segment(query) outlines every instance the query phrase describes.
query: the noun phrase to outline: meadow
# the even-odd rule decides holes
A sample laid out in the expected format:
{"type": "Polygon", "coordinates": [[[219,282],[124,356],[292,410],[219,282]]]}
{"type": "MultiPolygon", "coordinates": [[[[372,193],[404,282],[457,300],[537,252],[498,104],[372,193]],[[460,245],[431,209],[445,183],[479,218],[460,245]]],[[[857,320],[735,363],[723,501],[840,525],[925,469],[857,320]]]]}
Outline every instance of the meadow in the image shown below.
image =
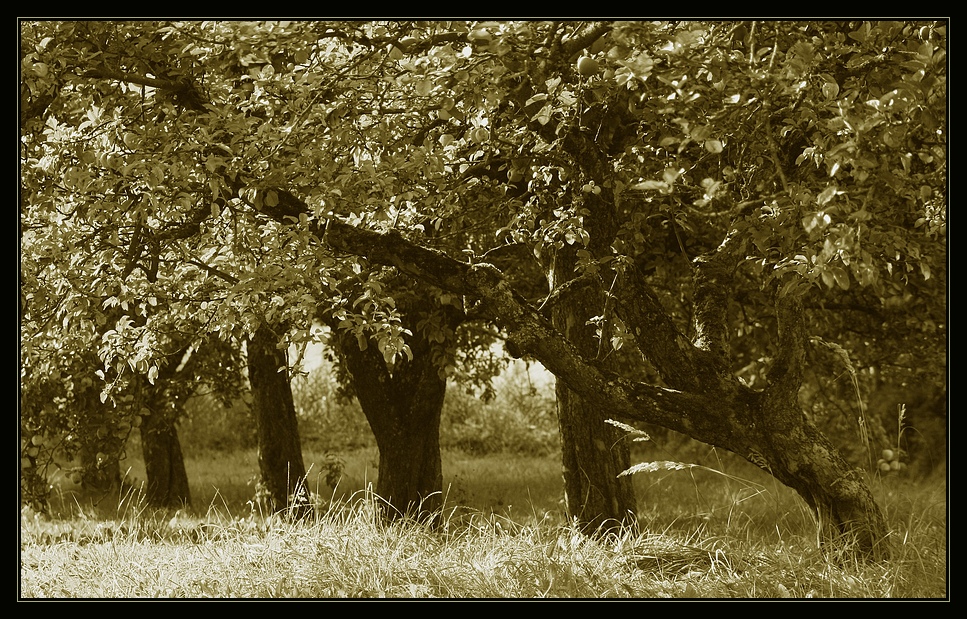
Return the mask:
{"type": "MultiPolygon", "coordinates": [[[[873,480],[875,490],[893,531],[894,556],[890,561],[874,563],[835,560],[817,551],[812,520],[800,501],[787,489],[741,465],[723,460],[719,470],[701,467],[636,475],[640,511],[639,529],[597,539],[578,534],[561,515],[559,466],[553,456],[530,457],[502,454],[475,456],[450,452],[445,455],[447,504],[434,527],[411,522],[384,525],[375,516],[375,498],[365,489],[375,473],[373,451],[365,448],[347,457],[343,478],[334,490],[316,478],[317,519],[296,525],[263,515],[252,499],[255,453],[209,454],[187,459],[196,509],[189,512],[151,512],[140,503],[137,487],[118,497],[89,497],[64,488],[55,496],[55,518],[24,512],[21,516],[21,598],[446,598],[479,599],[536,598],[653,598],[698,599],[750,598],[947,599],[946,489],[943,477],[925,482],[892,477],[873,480]]],[[[311,471],[321,470],[327,455],[308,453],[306,459],[311,471]]]]}
{"type": "Polygon", "coordinates": [[[870,484],[891,528],[892,559],[867,563],[819,552],[815,524],[799,496],[739,457],[702,445],[664,437],[634,445],[633,462],[654,462],[653,470],[633,475],[638,503],[638,527],[598,538],[579,534],[564,516],[560,456],[550,398],[525,377],[504,385],[497,399],[485,406],[475,397],[449,394],[442,427],[445,506],[431,525],[406,521],[388,525],[379,521],[371,488],[378,474],[378,455],[358,408],[337,403],[326,385],[297,393],[304,402],[331,402],[325,410],[303,410],[300,421],[309,486],[316,500],[316,518],[295,524],[265,514],[256,497],[257,458],[236,413],[206,406],[180,427],[193,507],[175,512],[147,509],[141,493],[145,473],[134,443],[122,465],[128,483],[116,493],[97,497],[72,484],[63,472],[52,476],[51,514],[20,512],[20,598],[296,598],[599,599],[767,599],[796,598],[943,600],[948,598],[947,474],[942,465],[926,473],[869,473],[870,484]]]}

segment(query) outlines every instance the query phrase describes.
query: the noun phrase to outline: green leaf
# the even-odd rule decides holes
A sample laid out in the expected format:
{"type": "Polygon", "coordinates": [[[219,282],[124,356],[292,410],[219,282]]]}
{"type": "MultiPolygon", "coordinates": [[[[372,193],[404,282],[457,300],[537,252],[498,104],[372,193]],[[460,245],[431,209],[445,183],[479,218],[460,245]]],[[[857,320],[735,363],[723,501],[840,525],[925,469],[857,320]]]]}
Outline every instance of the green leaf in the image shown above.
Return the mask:
{"type": "Polygon", "coordinates": [[[831,270],[834,281],[842,290],[848,290],[850,286],[850,281],[847,272],[843,269],[839,267],[832,267],[831,270]]]}
{"type": "Polygon", "coordinates": [[[265,206],[269,207],[273,207],[277,206],[279,202],[279,198],[277,192],[274,190],[268,190],[265,194],[263,201],[265,206]]]}
{"type": "Polygon", "coordinates": [[[835,284],[835,277],[830,269],[826,268],[821,271],[821,278],[823,282],[828,288],[832,288],[835,284]]]}

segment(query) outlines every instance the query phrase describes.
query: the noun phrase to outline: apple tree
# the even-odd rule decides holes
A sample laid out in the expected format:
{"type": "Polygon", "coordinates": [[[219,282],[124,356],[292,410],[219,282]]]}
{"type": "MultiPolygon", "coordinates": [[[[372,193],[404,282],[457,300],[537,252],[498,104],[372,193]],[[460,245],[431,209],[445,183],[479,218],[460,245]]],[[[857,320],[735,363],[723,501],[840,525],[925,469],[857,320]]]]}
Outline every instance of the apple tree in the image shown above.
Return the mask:
{"type": "MultiPolygon", "coordinates": [[[[520,61],[535,63],[516,75],[519,90],[498,92],[485,129],[478,117],[469,142],[502,144],[500,131],[507,127],[510,156],[490,150],[462,169],[478,171],[475,200],[489,188],[485,180],[498,181],[497,210],[513,202],[513,181],[530,176],[525,200],[500,237],[554,252],[579,244],[575,257],[584,272],[546,299],[552,306],[581,285],[603,289],[597,318],[613,347],[635,346],[660,375],[655,383],[627,382],[551,335],[559,332],[506,286],[498,271],[422,250],[393,231],[377,236],[327,220],[325,240],[335,248],[362,253],[448,289],[483,299],[519,350],[537,357],[572,390],[592,399],[598,410],[659,424],[738,453],[796,490],[814,510],[825,541],[848,539],[871,553],[885,552],[886,526],[863,478],[805,415],[798,401],[809,347],[840,301],[873,306],[887,321],[907,320],[893,311],[897,291],[928,290],[929,329],[942,334],[942,271],[944,267],[945,25],[932,23],[685,23],[613,24],[602,47],[601,25],[559,26],[557,44],[568,53],[551,67],[553,37],[538,37],[520,61]],[[600,208],[620,218],[605,254],[594,248],[589,221],[607,230],[600,208]],[[499,166],[519,165],[522,146],[537,164],[498,182],[499,166]],[[594,63],[575,61],[587,52],[599,55],[594,63]],[[524,105],[515,107],[507,92],[516,93],[524,105]]],[[[491,24],[468,32],[467,57],[504,58],[525,47],[522,25],[491,24]]],[[[287,193],[277,216],[312,208],[287,193]]]]}
{"type": "MultiPolygon", "coordinates": [[[[437,435],[452,331],[461,312],[453,297],[443,303],[411,293],[414,329],[401,326],[395,300],[384,293],[378,275],[354,257],[319,256],[291,220],[280,224],[258,214],[274,198],[238,184],[222,139],[228,132],[243,137],[254,125],[277,113],[278,99],[263,97],[266,88],[277,88],[273,65],[262,56],[263,42],[276,36],[271,27],[222,25],[218,37],[231,44],[206,59],[227,79],[215,116],[179,68],[183,44],[171,28],[152,23],[53,22],[24,24],[24,88],[22,93],[24,158],[22,224],[26,247],[23,297],[34,307],[23,319],[24,384],[47,372],[33,353],[42,346],[64,349],[68,332],[81,328],[85,337],[67,348],[98,352],[109,374],[88,383],[92,399],[116,406],[130,381],[152,386],[179,378],[183,362],[208,339],[217,338],[236,351],[245,348],[259,434],[259,465],[272,509],[294,508],[297,516],[307,512],[308,496],[298,484],[305,475],[288,376],[299,367],[285,353],[318,338],[312,323],[320,318],[335,325],[335,344],[351,342],[365,361],[354,365],[361,383],[377,376],[362,393],[369,395],[383,389],[376,403],[361,398],[380,441],[384,473],[377,489],[399,514],[442,494],[438,440],[422,440],[437,435]],[[36,298],[50,299],[50,313],[65,319],[51,328],[36,319],[36,298]],[[33,270],[47,269],[68,282],[52,296],[51,284],[33,270]],[[416,475],[388,475],[416,463],[416,475]],[[394,386],[381,382],[387,368],[393,368],[394,386]],[[159,336],[162,322],[181,337],[159,336]],[[425,421],[406,417],[423,406],[425,421]],[[414,392],[405,398],[394,397],[406,386],[414,392]],[[101,315],[99,305],[116,311],[101,315]]],[[[320,156],[281,133],[266,137],[233,165],[246,167],[253,156],[262,167],[262,147],[292,156],[292,147],[320,156]]],[[[321,60],[314,25],[301,32],[303,43],[321,60]]],[[[346,63],[370,63],[370,52],[356,58],[345,52],[346,63]]],[[[368,183],[345,191],[371,192],[368,183]]],[[[104,411],[107,420],[118,418],[116,409],[104,411]]]]}
{"type": "MultiPolygon", "coordinates": [[[[941,289],[945,278],[945,24],[932,22],[223,22],[42,24],[23,58],[22,117],[42,119],[45,133],[30,161],[45,181],[28,185],[22,204],[42,204],[36,215],[49,217],[65,204],[122,232],[114,252],[151,256],[136,239],[147,229],[169,261],[199,278],[229,272],[233,288],[212,312],[208,330],[251,334],[272,315],[286,315],[289,339],[304,338],[318,298],[341,299],[342,264],[359,274],[376,264],[423,283],[500,325],[512,352],[536,358],[557,376],[568,512],[590,530],[634,519],[626,446],[607,417],[657,424],[739,454],[798,492],[816,515],[823,541],[854,541],[863,552],[886,553],[887,526],[865,480],[804,411],[799,400],[813,346],[886,350],[897,334],[935,338],[912,349],[936,355],[945,330],[941,289]],[[528,256],[546,283],[512,281],[505,256],[528,256]],[[846,307],[872,308],[867,336],[852,333],[846,307]],[[931,316],[917,332],[902,308],[910,302],[931,316]],[[68,103],[64,91],[74,95],[73,115],[46,113],[68,103]]],[[[359,324],[377,334],[387,365],[408,356],[392,293],[373,299],[382,319],[335,301],[343,328],[359,324]]]]}

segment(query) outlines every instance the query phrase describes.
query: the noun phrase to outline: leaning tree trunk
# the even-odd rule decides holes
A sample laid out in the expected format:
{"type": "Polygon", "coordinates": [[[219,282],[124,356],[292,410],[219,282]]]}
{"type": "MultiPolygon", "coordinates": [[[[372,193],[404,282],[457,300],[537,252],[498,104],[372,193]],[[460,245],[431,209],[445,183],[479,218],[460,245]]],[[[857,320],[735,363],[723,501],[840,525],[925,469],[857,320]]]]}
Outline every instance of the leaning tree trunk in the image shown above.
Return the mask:
{"type": "Polygon", "coordinates": [[[373,432],[379,452],[378,476],[375,491],[380,503],[383,518],[389,520],[407,517],[430,519],[442,506],[442,467],[440,447],[440,422],[446,387],[446,383],[432,357],[429,344],[417,333],[408,341],[414,357],[398,361],[390,371],[376,345],[370,342],[363,351],[353,334],[339,333],[335,338],[351,378],[352,387],[373,432]]]}
{"type": "Polygon", "coordinates": [[[294,519],[301,519],[312,514],[311,498],[306,482],[307,475],[302,455],[295,408],[288,374],[286,353],[278,348],[279,339],[269,326],[262,324],[249,339],[247,348],[248,358],[249,380],[252,392],[252,409],[256,420],[259,468],[270,511],[294,519]]]}
{"type": "Polygon", "coordinates": [[[707,443],[724,448],[741,455],[796,491],[808,504],[816,517],[821,544],[828,548],[856,550],[877,557],[889,555],[887,524],[865,481],[803,413],[799,401],[808,338],[801,298],[794,292],[774,290],[776,318],[775,350],[764,389],[754,390],[739,381],[732,369],[729,312],[734,292],[733,274],[738,263],[735,237],[730,235],[719,248],[693,260],[693,317],[694,339],[689,343],[677,331],[637,272],[624,272],[617,310],[631,326],[639,349],[653,361],[666,384],[695,401],[682,403],[677,418],[667,419],[674,408],[664,396],[656,398],[667,420],[659,423],[707,443]]]}
{"type": "Polygon", "coordinates": [[[151,412],[143,417],[140,427],[142,449],[146,478],[146,501],[149,506],[160,508],[180,508],[190,506],[191,502],[189,484],[182,451],[173,417],[166,413],[165,399],[153,389],[148,407],[151,412]]]}
{"type": "MultiPolygon", "coordinates": [[[[631,477],[618,475],[630,467],[630,453],[627,437],[615,427],[604,422],[599,408],[568,387],[566,382],[558,380],[555,387],[561,437],[566,511],[569,521],[575,521],[584,532],[606,532],[621,526],[635,525],[637,517],[637,506],[631,477]]],[[[605,297],[597,287],[583,286],[564,296],[552,309],[552,323],[584,358],[596,359],[601,349],[595,326],[589,320],[604,313],[605,297]]],[[[574,253],[566,250],[558,251],[551,274],[551,289],[565,285],[569,275],[573,277],[574,253]]]]}
{"type": "Polygon", "coordinates": [[[760,466],[798,493],[811,509],[817,521],[820,545],[837,551],[857,549],[874,557],[889,557],[888,528],[885,520],[859,470],[851,466],[823,434],[807,420],[798,406],[773,407],[767,398],[763,398],[762,407],[755,416],[765,422],[754,434],[761,458],[760,466]]]}
{"type": "MultiPolygon", "coordinates": [[[[578,235],[582,243],[572,238],[555,252],[548,274],[552,295],[581,279],[595,279],[595,286],[580,285],[565,293],[552,305],[551,322],[581,357],[607,369],[610,346],[605,323],[589,324],[595,317],[608,322],[613,304],[611,293],[591,272],[578,270],[577,252],[579,247],[593,258],[613,257],[612,244],[618,231],[613,183],[614,167],[606,153],[613,149],[624,150],[623,141],[631,138],[616,116],[597,117],[602,106],[588,105],[588,115],[581,121],[560,134],[546,124],[532,123],[532,129],[551,141],[559,140],[563,149],[573,157],[581,174],[595,189],[583,192],[574,199],[574,209],[582,214],[578,235]],[[592,126],[597,128],[592,132],[586,129],[592,126]],[[601,335],[595,332],[601,326],[601,335]]],[[[583,530],[611,529],[618,525],[633,525],[637,518],[637,506],[631,477],[618,475],[630,466],[629,438],[603,420],[615,417],[615,411],[599,408],[573,389],[566,380],[558,380],[556,388],[561,429],[567,511],[570,517],[576,518],[583,530]]]]}

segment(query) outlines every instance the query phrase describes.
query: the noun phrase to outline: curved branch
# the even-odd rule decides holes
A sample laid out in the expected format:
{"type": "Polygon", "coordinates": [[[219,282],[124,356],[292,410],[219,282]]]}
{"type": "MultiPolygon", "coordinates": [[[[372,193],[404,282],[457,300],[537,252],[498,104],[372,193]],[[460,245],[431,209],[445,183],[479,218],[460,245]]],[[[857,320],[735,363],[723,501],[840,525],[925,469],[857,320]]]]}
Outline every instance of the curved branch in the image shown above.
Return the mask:
{"type": "Polygon", "coordinates": [[[81,77],[96,79],[107,79],[157,88],[163,90],[176,90],[183,87],[183,83],[175,81],[150,77],[143,75],[111,70],[104,68],[93,68],[85,71],[81,74],[81,77]]]}
{"type": "MultiPolygon", "coordinates": [[[[310,231],[325,244],[340,252],[363,256],[373,262],[397,268],[401,272],[447,291],[479,299],[484,310],[505,332],[518,351],[534,357],[571,389],[590,402],[597,404],[602,413],[658,424],[708,442],[715,442],[718,431],[712,420],[726,414],[721,401],[673,389],[668,389],[625,379],[584,358],[552,325],[543,315],[512,288],[509,282],[497,268],[489,264],[470,264],[456,260],[439,251],[419,246],[405,239],[398,231],[378,232],[358,228],[335,219],[321,222],[310,222],[310,231]]],[[[280,199],[276,207],[262,207],[261,212],[279,222],[291,224],[293,213],[301,204],[304,213],[312,211],[293,194],[277,189],[280,199]]]]}
{"type": "Polygon", "coordinates": [[[407,274],[447,290],[479,299],[484,309],[503,330],[516,349],[535,358],[568,387],[602,411],[602,415],[611,415],[658,424],[704,441],[723,445],[715,420],[727,414],[722,400],[626,379],[581,356],[541,313],[516,292],[500,271],[488,264],[471,265],[454,259],[440,252],[420,247],[406,240],[396,231],[381,233],[360,229],[337,220],[330,220],[327,225],[317,226],[316,233],[329,246],[347,253],[366,256],[371,261],[394,267],[407,274]]]}
{"type": "Polygon", "coordinates": [[[187,220],[179,224],[151,233],[152,241],[157,242],[176,239],[185,239],[191,237],[199,232],[200,226],[204,221],[211,217],[212,210],[211,206],[205,205],[201,205],[196,207],[190,212],[187,220]]]}
{"type": "Polygon", "coordinates": [[[193,82],[187,79],[179,80],[172,80],[149,77],[144,75],[111,70],[101,67],[85,70],[80,77],[95,79],[107,79],[153,87],[170,94],[186,108],[198,111],[204,110],[207,102],[201,95],[193,82]]]}
{"type": "Polygon", "coordinates": [[[574,37],[568,39],[563,42],[563,50],[566,56],[564,57],[569,57],[592,45],[593,43],[612,30],[613,26],[611,22],[590,23],[590,29],[574,37]]]}

